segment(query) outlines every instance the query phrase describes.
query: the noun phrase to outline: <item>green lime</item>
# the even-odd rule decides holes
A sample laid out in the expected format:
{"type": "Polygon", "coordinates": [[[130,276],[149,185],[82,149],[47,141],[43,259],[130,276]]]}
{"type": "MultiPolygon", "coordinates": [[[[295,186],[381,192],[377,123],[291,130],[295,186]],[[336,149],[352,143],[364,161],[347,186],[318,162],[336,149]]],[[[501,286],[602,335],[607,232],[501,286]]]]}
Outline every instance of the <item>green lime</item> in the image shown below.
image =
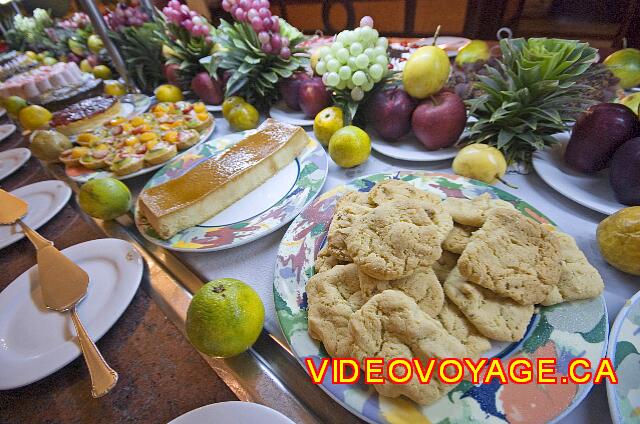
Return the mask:
{"type": "Polygon", "coordinates": [[[21,97],[17,96],[9,96],[4,103],[5,107],[9,114],[13,116],[17,116],[21,109],[22,109],[28,105],[25,99],[21,97]]]}
{"type": "Polygon", "coordinates": [[[200,352],[211,356],[224,358],[235,356],[249,349],[256,341],[262,329],[264,322],[264,306],[259,296],[254,289],[240,280],[229,278],[225,278],[208,282],[194,296],[187,311],[186,328],[188,339],[200,352]]]}
{"type": "Polygon", "coordinates": [[[88,214],[93,217],[105,220],[114,219],[124,214],[130,209],[132,196],[127,186],[119,180],[112,178],[98,178],[88,182],[81,187],[78,198],[81,208],[88,214]]]}
{"type": "Polygon", "coordinates": [[[335,163],[341,167],[346,168],[354,167],[363,163],[369,158],[371,147],[370,138],[366,132],[355,126],[347,126],[337,130],[331,137],[329,141],[329,154],[335,163]]]}

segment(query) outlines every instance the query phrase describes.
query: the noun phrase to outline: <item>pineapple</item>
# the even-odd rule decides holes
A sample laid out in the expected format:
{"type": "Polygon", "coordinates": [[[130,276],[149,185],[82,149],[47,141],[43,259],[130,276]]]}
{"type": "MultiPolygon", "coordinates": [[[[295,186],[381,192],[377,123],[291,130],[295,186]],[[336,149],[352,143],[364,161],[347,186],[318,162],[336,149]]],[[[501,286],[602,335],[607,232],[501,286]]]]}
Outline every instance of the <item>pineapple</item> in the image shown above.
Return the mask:
{"type": "Polygon", "coordinates": [[[503,58],[493,67],[486,66],[486,75],[479,76],[476,86],[482,93],[479,97],[467,101],[471,115],[478,120],[471,124],[469,134],[471,142],[490,144],[503,152],[508,162],[529,162],[534,151],[544,148],[557,142],[552,135],[567,130],[567,124],[573,120],[577,113],[585,109],[591,102],[588,95],[589,87],[579,84],[578,80],[595,71],[591,65],[596,59],[596,50],[587,44],[569,40],[538,38],[520,39],[504,39],[500,41],[503,58]]]}

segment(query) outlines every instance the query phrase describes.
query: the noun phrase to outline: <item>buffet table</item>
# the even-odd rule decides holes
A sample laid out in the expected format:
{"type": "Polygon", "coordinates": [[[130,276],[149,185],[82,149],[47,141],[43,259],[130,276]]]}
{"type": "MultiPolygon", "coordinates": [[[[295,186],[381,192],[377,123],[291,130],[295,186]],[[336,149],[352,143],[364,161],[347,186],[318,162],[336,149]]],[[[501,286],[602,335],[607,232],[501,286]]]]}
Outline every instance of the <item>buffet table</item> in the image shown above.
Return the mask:
{"type": "MultiPolygon", "coordinates": [[[[90,398],[88,375],[81,357],[68,366],[39,382],[20,389],[0,392],[0,422],[86,422],[115,422],[134,417],[143,421],[165,422],[195,407],[237,397],[267,404],[289,416],[297,422],[358,421],[355,417],[336,405],[317,387],[313,387],[302,370],[288,352],[275,313],[272,287],[276,253],[287,226],[247,245],[211,253],[172,253],[146,242],[137,233],[128,216],[111,225],[91,220],[82,213],[73,199],[58,215],[41,229],[43,235],[54,241],[59,248],[107,235],[126,238],[143,251],[148,267],[143,278],[143,285],[125,314],[98,344],[110,364],[120,372],[120,381],[113,393],[99,400],[90,398]],[[233,277],[247,282],[260,294],[266,309],[264,334],[250,353],[226,361],[203,359],[188,343],[181,332],[189,297],[203,282],[222,277],[233,277]]],[[[610,324],[622,306],[638,289],[638,279],[609,267],[600,256],[595,239],[596,225],[605,217],[567,199],[549,187],[532,171],[529,175],[507,174],[507,180],[519,188],[499,187],[535,205],[563,230],[575,237],[580,247],[603,276],[610,324]]],[[[352,169],[343,169],[330,162],[328,176],[323,192],[357,177],[378,172],[415,169],[451,173],[451,162],[409,163],[390,159],[374,152],[366,164],[352,169]]],[[[29,243],[23,240],[2,250],[0,266],[4,271],[0,277],[0,287],[4,288],[18,275],[36,262],[29,243]]],[[[561,422],[610,422],[605,387],[597,384],[583,402],[561,422]]],[[[59,167],[43,168],[34,157],[21,170],[0,183],[1,188],[10,190],[29,183],[50,178],[50,171],[63,178],[59,167]]],[[[17,133],[0,144],[0,150],[24,145],[24,139],[17,133]]],[[[230,133],[227,122],[218,115],[213,138],[230,133]]],[[[126,182],[136,195],[148,178],[143,176],[126,182]]]]}

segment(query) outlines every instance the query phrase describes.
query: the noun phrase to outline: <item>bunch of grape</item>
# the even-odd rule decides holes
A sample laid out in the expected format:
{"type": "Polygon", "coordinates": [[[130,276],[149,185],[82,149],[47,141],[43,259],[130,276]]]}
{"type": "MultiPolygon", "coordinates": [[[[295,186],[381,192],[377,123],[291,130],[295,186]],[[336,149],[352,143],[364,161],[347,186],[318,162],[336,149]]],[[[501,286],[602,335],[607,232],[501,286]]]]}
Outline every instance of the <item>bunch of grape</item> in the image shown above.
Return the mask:
{"type": "Polygon", "coordinates": [[[137,4],[133,4],[128,6],[124,3],[118,3],[115,9],[111,11],[105,16],[105,20],[110,29],[114,31],[119,31],[126,27],[133,26],[142,26],[145,22],[149,21],[149,15],[137,4]]]}
{"type": "Polygon", "coordinates": [[[210,30],[210,26],[207,20],[196,12],[190,9],[187,5],[181,4],[179,0],[170,0],[167,5],[162,11],[165,16],[171,23],[184,28],[194,37],[202,37],[211,42],[210,30]]]}
{"type": "Polygon", "coordinates": [[[321,76],[324,84],[337,90],[351,90],[351,98],[356,101],[362,100],[364,93],[370,91],[376,83],[380,81],[387,73],[389,62],[387,51],[388,42],[385,37],[379,37],[378,33],[373,27],[373,19],[366,15],[360,22],[360,27],[353,30],[346,30],[339,33],[331,45],[321,47],[318,52],[319,59],[314,70],[321,76]]]}
{"type": "Polygon", "coordinates": [[[280,34],[280,22],[278,16],[272,16],[269,9],[270,5],[269,0],[223,0],[222,5],[223,9],[231,14],[237,21],[249,24],[258,35],[261,46],[263,52],[280,56],[284,59],[288,59],[291,55],[288,38],[280,34]]]}
{"type": "Polygon", "coordinates": [[[85,13],[81,12],[75,12],[71,17],[65,20],[59,22],[58,25],[63,28],[70,29],[74,30],[80,28],[85,28],[91,24],[90,19],[85,13]]]}

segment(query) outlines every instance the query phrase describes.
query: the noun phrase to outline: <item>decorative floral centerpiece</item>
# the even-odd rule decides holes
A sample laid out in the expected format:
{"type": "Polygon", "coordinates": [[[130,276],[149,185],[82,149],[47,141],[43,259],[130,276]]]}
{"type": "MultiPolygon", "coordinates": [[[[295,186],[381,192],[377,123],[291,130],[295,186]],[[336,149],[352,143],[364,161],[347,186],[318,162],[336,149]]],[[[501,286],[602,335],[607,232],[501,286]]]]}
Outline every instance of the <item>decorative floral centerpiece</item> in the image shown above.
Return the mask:
{"type": "Polygon", "coordinates": [[[47,11],[43,9],[37,8],[33,11],[33,17],[24,16],[19,14],[14,16],[13,23],[13,28],[6,33],[6,38],[12,49],[17,50],[29,50],[37,52],[49,51],[62,54],[67,51],[66,46],[60,45],[59,41],[59,37],[55,30],[54,22],[47,11]]]}
{"type": "Polygon", "coordinates": [[[244,97],[247,101],[261,108],[266,108],[276,101],[278,93],[276,86],[279,80],[290,77],[294,71],[308,64],[308,55],[305,48],[297,47],[304,39],[303,34],[280,17],[272,15],[269,9],[270,5],[269,0],[223,0],[222,5],[236,20],[232,23],[222,20],[214,35],[214,40],[221,46],[211,57],[203,60],[211,75],[216,77],[219,70],[232,72],[226,84],[226,96],[236,95],[244,97]]]}
{"type": "Polygon", "coordinates": [[[105,15],[105,20],[110,30],[109,36],[119,48],[127,67],[129,74],[138,88],[144,93],[151,94],[155,88],[165,80],[162,70],[164,62],[162,54],[162,42],[156,34],[162,29],[160,24],[152,20],[149,14],[135,1],[117,3],[115,8],[105,15]]]}

